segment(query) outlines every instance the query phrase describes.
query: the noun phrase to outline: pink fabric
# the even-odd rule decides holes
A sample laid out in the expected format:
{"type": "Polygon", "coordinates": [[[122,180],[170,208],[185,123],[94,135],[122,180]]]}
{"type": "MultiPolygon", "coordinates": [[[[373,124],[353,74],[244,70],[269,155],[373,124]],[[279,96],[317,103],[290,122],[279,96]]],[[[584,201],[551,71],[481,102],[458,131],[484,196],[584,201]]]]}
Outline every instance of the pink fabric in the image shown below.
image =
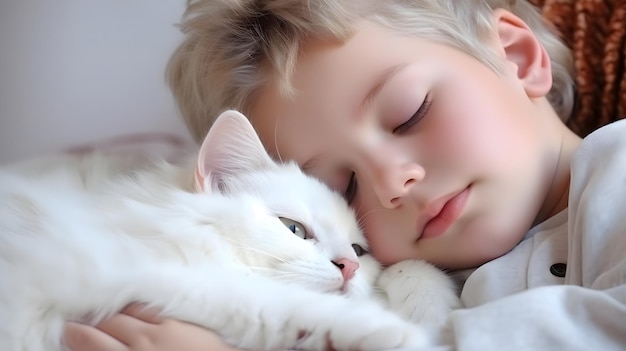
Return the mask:
{"type": "Polygon", "coordinates": [[[109,154],[121,154],[139,159],[144,159],[154,157],[162,157],[171,162],[179,161],[193,150],[193,146],[191,142],[177,135],[165,133],[144,133],[142,134],[130,134],[106,139],[70,148],[64,151],[74,154],[88,154],[96,151],[109,154]]]}

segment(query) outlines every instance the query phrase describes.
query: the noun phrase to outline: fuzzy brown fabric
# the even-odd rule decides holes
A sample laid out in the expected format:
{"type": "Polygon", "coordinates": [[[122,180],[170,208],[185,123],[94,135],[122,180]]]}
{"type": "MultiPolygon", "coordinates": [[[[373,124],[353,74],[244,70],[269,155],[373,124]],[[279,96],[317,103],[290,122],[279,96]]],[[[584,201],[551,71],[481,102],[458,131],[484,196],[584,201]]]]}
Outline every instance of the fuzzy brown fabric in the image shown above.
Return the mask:
{"type": "Polygon", "coordinates": [[[575,81],[577,88],[577,106],[567,125],[581,136],[585,136],[595,129],[612,121],[626,117],[626,0],[529,0],[541,9],[543,16],[557,28],[566,44],[572,49],[575,65],[575,81]]]}

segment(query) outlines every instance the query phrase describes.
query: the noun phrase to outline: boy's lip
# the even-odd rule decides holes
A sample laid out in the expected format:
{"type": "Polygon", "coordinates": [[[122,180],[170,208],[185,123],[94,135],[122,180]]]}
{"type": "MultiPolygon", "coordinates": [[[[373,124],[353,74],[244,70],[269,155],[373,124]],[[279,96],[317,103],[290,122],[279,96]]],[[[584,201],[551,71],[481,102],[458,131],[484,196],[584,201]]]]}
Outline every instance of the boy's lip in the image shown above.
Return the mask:
{"type": "Polygon", "coordinates": [[[435,215],[428,219],[424,225],[417,240],[432,238],[442,235],[457,219],[464,208],[471,189],[469,186],[454,194],[435,201],[437,210],[435,215]]]}

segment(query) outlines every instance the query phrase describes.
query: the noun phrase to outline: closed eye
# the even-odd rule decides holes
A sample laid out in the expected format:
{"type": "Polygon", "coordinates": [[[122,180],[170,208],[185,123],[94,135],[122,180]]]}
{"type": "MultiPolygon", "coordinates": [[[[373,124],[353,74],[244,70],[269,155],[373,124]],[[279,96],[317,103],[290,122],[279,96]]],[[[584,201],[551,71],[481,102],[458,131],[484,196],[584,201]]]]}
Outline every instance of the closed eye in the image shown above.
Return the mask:
{"type": "Polygon", "coordinates": [[[349,181],[345,191],[344,190],[343,196],[345,200],[346,200],[348,204],[352,203],[356,194],[357,188],[356,172],[352,172],[350,175],[349,181]]]}
{"type": "Polygon", "coordinates": [[[427,113],[430,108],[432,103],[432,99],[431,99],[429,94],[427,94],[423,102],[415,113],[408,120],[392,130],[394,134],[398,133],[402,133],[406,131],[422,120],[427,113]]]}

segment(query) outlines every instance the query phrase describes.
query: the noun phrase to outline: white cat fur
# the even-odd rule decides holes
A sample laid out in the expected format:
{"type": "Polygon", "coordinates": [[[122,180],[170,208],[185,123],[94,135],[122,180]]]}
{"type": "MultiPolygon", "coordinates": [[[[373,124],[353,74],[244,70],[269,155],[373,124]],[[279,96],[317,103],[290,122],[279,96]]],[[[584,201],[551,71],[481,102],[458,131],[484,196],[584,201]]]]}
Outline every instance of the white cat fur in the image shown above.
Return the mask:
{"type": "MultiPolygon", "coordinates": [[[[229,110],[217,119],[194,161],[179,167],[162,161],[138,165],[116,156],[60,156],[4,168],[0,173],[0,351],[49,351],[66,350],[61,343],[63,323],[70,320],[94,323],[137,300],[161,308],[164,315],[202,325],[218,332],[230,343],[242,348],[271,349],[300,348],[322,350],[329,340],[337,350],[372,350],[426,346],[430,340],[422,327],[410,323],[368,298],[379,271],[378,265],[368,254],[360,258],[361,267],[340,294],[344,281],[339,269],[331,261],[340,258],[357,259],[351,243],[367,246],[351,212],[339,196],[311,177],[305,176],[294,163],[275,164],[266,153],[245,116],[229,110]],[[295,236],[277,217],[288,217],[305,225],[312,238],[305,240],[295,236]],[[201,173],[200,193],[193,188],[195,168],[201,173]]],[[[422,262],[409,261],[380,275],[380,288],[389,298],[388,306],[410,319],[440,321],[458,302],[447,277],[428,265],[421,269],[422,262]],[[431,285],[420,272],[430,272],[438,281],[431,285]],[[413,270],[414,265],[420,266],[409,281],[401,270],[413,270]],[[422,297],[442,294],[438,298],[422,301],[422,297]]]]}

